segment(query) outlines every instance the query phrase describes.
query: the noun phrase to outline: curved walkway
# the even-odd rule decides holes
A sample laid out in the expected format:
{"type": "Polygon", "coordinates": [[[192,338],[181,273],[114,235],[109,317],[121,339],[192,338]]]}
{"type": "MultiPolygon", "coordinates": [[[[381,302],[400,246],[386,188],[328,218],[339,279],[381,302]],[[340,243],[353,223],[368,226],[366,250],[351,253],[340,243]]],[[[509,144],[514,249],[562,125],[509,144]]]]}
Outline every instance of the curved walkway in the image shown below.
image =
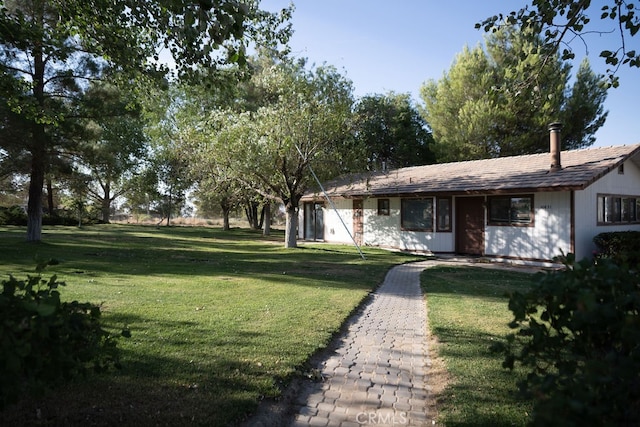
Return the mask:
{"type": "Polygon", "coordinates": [[[296,401],[297,413],[291,424],[295,427],[308,426],[327,426],[344,427],[368,425],[395,425],[418,426],[433,425],[427,406],[429,391],[427,373],[430,363],[427,345],[427,323],[426,306],[420,286],[420,272],[428,266],[435,265],[431,260],[397,266],[390,270],[385,279],[361,314],[351,319],[335,353],[320,365],[318,375],[322,375],[324,381],[306,384],[296,401]]]}

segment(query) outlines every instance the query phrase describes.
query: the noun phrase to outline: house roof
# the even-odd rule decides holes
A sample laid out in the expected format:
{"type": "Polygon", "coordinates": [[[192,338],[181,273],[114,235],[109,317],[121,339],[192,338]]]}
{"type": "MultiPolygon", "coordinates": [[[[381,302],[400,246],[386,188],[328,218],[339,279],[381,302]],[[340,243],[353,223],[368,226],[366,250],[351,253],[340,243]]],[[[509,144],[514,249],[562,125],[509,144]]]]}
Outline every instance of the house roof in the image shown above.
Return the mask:
{"type": "MultiPolygon", "coordinates": [[[[549,153],[527,155],[409,167],[383,172],[376,172],[346,176],[329,182],[324,185],[326,193],[333,197],[378,197],[404,195],[439,194],[447,194],[451,195],[580,190],[585,188],[630,158],[640,168],[640,144],[636,144],[566,151],[561,152],[561,170],[550,172],[551,157],[549,153]]],[[[308,199],[318,195],[319,191],[307,193],[304,198],[308,199]]]]}

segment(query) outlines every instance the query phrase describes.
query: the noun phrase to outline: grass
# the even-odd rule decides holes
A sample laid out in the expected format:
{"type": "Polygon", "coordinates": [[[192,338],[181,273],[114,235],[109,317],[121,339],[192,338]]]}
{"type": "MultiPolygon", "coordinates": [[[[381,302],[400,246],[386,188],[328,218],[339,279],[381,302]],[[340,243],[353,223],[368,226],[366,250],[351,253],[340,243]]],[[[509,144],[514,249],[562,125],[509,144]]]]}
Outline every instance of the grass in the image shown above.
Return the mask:
{"type": "Polygon", "coordinates": [[[354,247],[334,245],[306,245],[296,250],[284,250],[282,234],[267,239],[258,232],[236,229],[229,232],[199,227],[153,227],[122,225],[101,225],[81,228],[44,227],[43,242],[38,244],[26,243],[24,228],[0,227],[0,277],[5,278],[10,274],[22,278],[34,270],[37,260],[58,259],[60,264],[49,268],[42,276],[55,274],[68,284],[61,291],[64,299],[101,303],[104,324],[115,333],[127,325],[133,337],[121,340],[123,369],[108,375],[96,376],[61,387],[41,398],[24,400],[0,414],[0,425],[183,425],[235,425],[253,412],[262,398],[276,398],[291,378],[300,373],[309,357],[326,345],[355,307],[380,283],[390,266],[417,259],[407,255],[366,248],[367,261],[362,261],[354,247]]]}
{"type": "Polygon", "coordinates": [[[507,325],[512,319],[512,314],[508,309],[508,299],[504,294],[517,290],[523,291],[533,283],[533,276],[529,273],[466,267],[433,267],[422,272],[421,282],[427,298],[429,325],[432,334],[437,337],[437,353],[443,360],[449,376],[448,384],[439,399],[439,421],[445,426],[524,426],[531,408],[530,402],[522,401],[517,395],[516,381],[522,377],[523,371],[510,372],[501,367],[503,357],[490,351],[491,345],[497,340],[502,340],[511,331],[507,325]]]}

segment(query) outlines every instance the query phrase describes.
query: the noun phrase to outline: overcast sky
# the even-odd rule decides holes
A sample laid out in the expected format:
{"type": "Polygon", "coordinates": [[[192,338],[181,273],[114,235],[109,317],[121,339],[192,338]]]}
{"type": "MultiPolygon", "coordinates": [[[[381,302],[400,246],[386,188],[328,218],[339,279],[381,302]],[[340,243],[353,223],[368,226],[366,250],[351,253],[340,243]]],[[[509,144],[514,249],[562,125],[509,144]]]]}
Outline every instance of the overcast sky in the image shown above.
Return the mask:
{"type": "MultiPolygon", "coordinates": [[[[392,91],[402,93],[410,93],[417,102],[421,102],[419,92],[421,85],[427,80],[440,78],[450,67],[455,57],[466,45],[473,47],[483,41],[484,33],[474,28],[475,23],[501,12],[506,14],[528,3],[521,0],[459,0],[455,2],[435,0],[297,0],[292,21],[294,32],[290,45],[294,55],[307,58],[318,65],[325,63],[335,66],[354,83],[356,96],[392,91]]],[[[604,107],[610,112],[607,121],[596,135],[597,139],[594,147],[640,143],[640,69],[626,68],[620,70],[620,88],[610,90],[604,107]]],[[[587,55],[595,72],[604,74],[607,67],[598,55],[603,48],[614,49],[620,40],[612,34],[588,36],[588,48],[582,43],[574,42],[571,46],[576,54],[574,73],[583,58],[587,55]]],[[[262,8],[273,11],[286,7],[290,0],[261,0],[262,8]]],[[[627,41],[627,48],[640,50],[640,35],[627,41]]],[[[592,21],[599,23],[599,7],[595,6],[592,21]]]]}

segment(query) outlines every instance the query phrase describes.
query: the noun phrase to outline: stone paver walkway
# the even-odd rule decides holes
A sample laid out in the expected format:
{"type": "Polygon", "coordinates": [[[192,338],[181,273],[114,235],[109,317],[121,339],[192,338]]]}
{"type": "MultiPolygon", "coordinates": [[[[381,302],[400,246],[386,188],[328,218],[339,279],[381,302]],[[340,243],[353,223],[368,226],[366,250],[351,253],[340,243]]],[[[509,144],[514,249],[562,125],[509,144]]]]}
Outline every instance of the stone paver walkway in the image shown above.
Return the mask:
{"type": "Polygon", "coordinates": [[[371,300],[360,315],[352,319],[334,355],[323,362],[319,369],[325,381],[309,384],[296,403],[299,409],[291,425],[295,427],[310,426],[327,426],[344,427],[368,425],[420,426],[433,425],[427,409],[429,390],[427,382],[427,371],[430,363],[427,345],[427,322],[425,302],[420,287],[420,272],[434,262],[424,261],[394,267],[387,275],[383,284],[373,295],[371,300]]]}

